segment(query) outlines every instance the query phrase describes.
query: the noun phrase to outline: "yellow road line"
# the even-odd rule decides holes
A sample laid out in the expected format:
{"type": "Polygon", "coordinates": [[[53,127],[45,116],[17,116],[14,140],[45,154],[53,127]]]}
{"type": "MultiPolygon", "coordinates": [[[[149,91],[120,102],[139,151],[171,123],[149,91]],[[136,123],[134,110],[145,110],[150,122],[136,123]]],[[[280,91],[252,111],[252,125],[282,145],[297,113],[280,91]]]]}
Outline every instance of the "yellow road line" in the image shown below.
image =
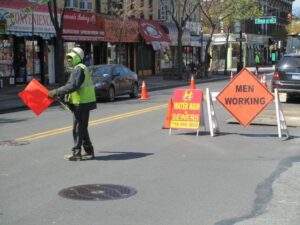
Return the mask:
{"type": "MultiPolygon", "coordinates": [[[[159,105],[142,109],[125,113],[121,114],[119,114],[108,117],[107,117],[89,121],[89,126],[93,126],[109,122],[116,120],[130,117],[134,116],[153,111],[165,108],[167,107],[167,104],[161,104],[163,105],[159,105]]],[[[22,137],[16,139],[16,141],[29,141],[43,138],[71,131],[72,130],[72,126],[67,126],[60,128],[46,131],[26,136],[22,137]]]]}

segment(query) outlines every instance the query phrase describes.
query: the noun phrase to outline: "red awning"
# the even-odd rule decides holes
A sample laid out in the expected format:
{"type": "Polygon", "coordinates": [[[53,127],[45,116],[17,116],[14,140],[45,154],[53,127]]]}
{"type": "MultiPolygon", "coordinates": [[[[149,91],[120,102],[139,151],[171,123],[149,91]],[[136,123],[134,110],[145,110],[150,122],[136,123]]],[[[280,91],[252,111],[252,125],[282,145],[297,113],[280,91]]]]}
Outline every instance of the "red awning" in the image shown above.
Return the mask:
{"type": "Polygon", "coordinates": [[[149,44],[153,42],[171,42],[167,34],[166,34],[158,23],[152,20],[141,20],[139,23],[139,25],[140,33],[147,43],[149,44]]]}
{"type": "Polygon", "coordinates": [[[64,39],[68,41],[97,41],[104,40],[104,20],[99,16],[93,13],[78,12],[70,11],[66,11],[64,15],[63,38],[64,39]]]}

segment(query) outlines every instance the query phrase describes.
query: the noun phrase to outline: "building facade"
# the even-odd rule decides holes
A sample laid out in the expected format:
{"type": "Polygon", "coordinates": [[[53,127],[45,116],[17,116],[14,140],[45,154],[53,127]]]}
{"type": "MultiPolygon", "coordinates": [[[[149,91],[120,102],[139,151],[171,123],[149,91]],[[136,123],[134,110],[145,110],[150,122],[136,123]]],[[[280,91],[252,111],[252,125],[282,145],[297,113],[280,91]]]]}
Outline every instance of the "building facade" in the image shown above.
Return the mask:
{"type": "Polygon", "coordinates": [[[277,55],[276,56],[277,61],[283,53],[283,48],[285,40],[281,36],[288,23],[288,17],[292,11],[292,4],[294,0],[259,0],[260,6],[263,13],[263,18],[276,18],[276,22],[271,24],[256,24],[255,20],[237,21],[232,25],[232,32],[229,36],[229,46],[226,53],[226,34],[221,32],[217,33],[213,37],[211,48],[211,52],[213,59],[212,67],[211,69],[215,71],[224,70],[225,64],[225,57],[227,57],[227,69],[236,68],[240,57],[240,42],[238,41],[240,37],[239,33],[242,32],[242,61],[244,66],[255,66],[255,53],[259,53],[261,57],[261,63],[264,65],[268,65],[272,63],[271,57],[272,53],[277,55]]]}

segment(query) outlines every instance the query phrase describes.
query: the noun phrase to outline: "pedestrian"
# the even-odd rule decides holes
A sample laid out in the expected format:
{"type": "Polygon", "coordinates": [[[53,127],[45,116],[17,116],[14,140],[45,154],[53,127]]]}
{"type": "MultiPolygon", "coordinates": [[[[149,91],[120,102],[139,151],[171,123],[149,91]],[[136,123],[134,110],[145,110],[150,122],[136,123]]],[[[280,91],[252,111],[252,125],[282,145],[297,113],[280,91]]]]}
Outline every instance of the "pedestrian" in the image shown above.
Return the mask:
{"type": "Polygon", "coordinates": [[[258,52],[256,52],[255,57],[256,72],[257,75],[258,73],[258,72],[260,64],[260,56],[258,52]]]}
{"type": "Polygon", "coordinates": [[[272,51],[271,56],[272,66],[274,66],[276,62],[276,52],[274,51],[272,51]]]}
{"type": "Polygon", "coordinates": [[[66,84],[62,86],[57,89],[50,90],[48,94],[48,98],[53,98],[56,96],[64,96],[73,114],[73,136],[74,144],[71,155],[65,155],[65,160],[76,161],[83,159],[90,159],[94,158],[94,149],[91,141],[89,135],[88,129],[88,125],[90,110],[96,109],[96,101],[95,92],[91,76],[89,71],[87,67],[83,64],[84,54],[83,50],[78,47],[74,47],[70,52],[66,54],[66,64],[67,70],[70,71],[70,75],[66,84]],[[82,146],[85,152],[82,154],[82,146]]]}

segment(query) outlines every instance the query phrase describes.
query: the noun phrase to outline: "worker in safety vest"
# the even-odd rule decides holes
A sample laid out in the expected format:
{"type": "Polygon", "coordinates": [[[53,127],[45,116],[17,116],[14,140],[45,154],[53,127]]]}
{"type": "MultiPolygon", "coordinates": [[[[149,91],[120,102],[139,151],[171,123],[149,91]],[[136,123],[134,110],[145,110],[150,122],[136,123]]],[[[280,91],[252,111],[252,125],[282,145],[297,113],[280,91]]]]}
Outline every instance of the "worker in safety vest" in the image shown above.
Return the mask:
{"type": "Polygon", "coordinates": [[[56,96],[64,96],[68,104],[70,109],[73,113],[73,132],[74,146],[72,149],[73,154],[69,155],[65,155],[65,160],[77,161],[83,159],[90,159],[94,158],[94,149],[91,141],[89,135],[88,129],[88,125],[90,110],[96,109],[96,99],[95,92],[92,79],[89,71],[87,67],[82,63],[84,58],[84,53],[82,49],[78,47],[74,47],[70,52],[66,54],[66,65],[67,71],[71,73],[67,82],[64,86],[49,91],[48,96],[49,98],[53,98],[56,96]],[[82,146],[85,152],[80,152],[82,151],[82,146]]]}

